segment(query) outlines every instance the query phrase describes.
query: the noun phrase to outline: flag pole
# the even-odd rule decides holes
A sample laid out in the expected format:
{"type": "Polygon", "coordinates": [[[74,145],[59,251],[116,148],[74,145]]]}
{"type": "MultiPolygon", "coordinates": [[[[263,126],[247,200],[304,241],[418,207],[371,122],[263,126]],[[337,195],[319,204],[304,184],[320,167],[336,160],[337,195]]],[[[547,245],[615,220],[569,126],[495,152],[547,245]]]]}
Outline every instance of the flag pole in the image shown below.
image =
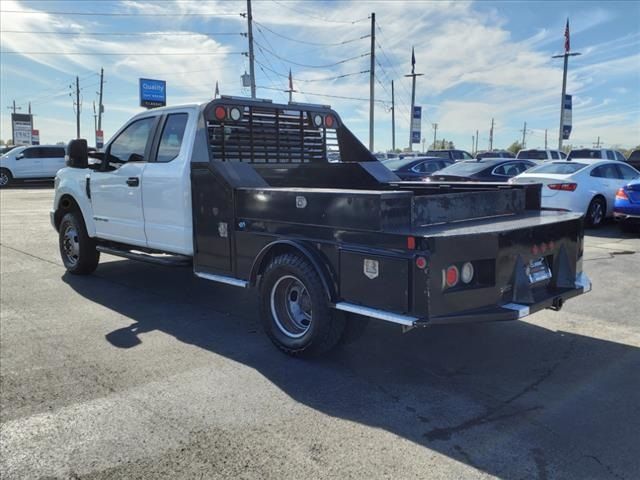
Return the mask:
{"type": "Polygon", "coordinates": [[[570,52],[570,41],[569,20],[567,17],[567,21],[564,35],[565,37],[565,50],[563,54],[552,56],[552,58],[564,58],[563,76],[562,87],[560,115],[559,129],[558,150],[561,151],[563,144],[564,116],[566,89],[568,62],[568,57],[582,55],[578,52],[570,52]]]}

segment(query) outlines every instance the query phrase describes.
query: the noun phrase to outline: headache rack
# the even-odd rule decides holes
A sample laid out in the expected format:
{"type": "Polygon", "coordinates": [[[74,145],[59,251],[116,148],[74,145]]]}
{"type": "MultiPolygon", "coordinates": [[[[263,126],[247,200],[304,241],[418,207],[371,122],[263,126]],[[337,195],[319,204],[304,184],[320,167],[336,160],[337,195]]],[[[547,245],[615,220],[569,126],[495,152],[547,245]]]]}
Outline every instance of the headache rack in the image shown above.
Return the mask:
{"type": "Polygon", "coordinates": [[[240,162],[264,164],[282,164],[339,161],[339,151],[336,130],[339,119],[328,107],[310,106],[299,104],[279,105],[264,101],[250,102],[244,99],[240,101],[233,98],[224,98],[210,103],[205,114],[207,125],[211,155],[213,160],[229,162],[240,162]]]}

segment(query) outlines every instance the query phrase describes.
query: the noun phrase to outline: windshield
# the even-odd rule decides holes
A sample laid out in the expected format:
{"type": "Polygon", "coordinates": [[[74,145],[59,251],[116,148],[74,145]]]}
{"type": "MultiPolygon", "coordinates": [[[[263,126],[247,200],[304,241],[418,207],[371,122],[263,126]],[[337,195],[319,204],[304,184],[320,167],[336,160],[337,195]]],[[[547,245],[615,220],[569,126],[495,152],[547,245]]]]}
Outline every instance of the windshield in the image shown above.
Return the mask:
{"type": "Polygon", "coordinates": [[[443,151],[431,150],[426,153],[427,156],[442,158],[450,158],[450,155],[448,151],[443,151]]]}
{"type": "Polygon", "coordinates": [[[543,160],[547,160],[547,152],[538,150],[523,150],[518,153],[517,158],[520,159],[543,160]]]}
{"type": "Polygon", "coordinates": [[[384,161],[383,164],[384,165],[391,170],[394,171],[398,170],[407,165],[415,161],[415,159],[410,157],[402,159],[395,159],[384,161]]]}
{"type": "Polygon", "coordinates": [[[440,175],[450,175],[465,176],[474,174],[479,172],[491,166],[491,164],[486,163],[482,162],[472,161],[463,161],[451,165],[440,170],[435,174],[440,175]]]}
{"type": "Polygon", "coordinates": [[[562,174],[569,175],[574,173],[578,171],[587,166],[587,165],[582,163],[568,162],[553,162],[555,163],[550,163],[533,168],[527,171],[527,173],[539,173],[558,174],[562,174]]]}
{"type": "Polygon", "coordinates": [[[603,152],[599,150],[585,149],[578,150],[572,150],[567,158],[572,159],[581,158],[590,159],[599,159],[603,158],[602,154],[603,152]]]}

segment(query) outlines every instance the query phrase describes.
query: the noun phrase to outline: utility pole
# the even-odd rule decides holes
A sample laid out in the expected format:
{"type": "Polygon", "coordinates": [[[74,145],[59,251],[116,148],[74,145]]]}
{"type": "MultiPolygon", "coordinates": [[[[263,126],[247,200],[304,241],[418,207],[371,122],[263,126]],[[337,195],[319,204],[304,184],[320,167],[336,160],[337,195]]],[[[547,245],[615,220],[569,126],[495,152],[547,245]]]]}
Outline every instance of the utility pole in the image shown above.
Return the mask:
{"type": "MultiPolygon", "coordinates": [[[[75,93],[75,97],[74,106],[76,117],[76,130],[77,134],[76,138],[80,139],[80,114],[81,108],[80,97],[79,78],[80,77],[76,76],[75,92],[71,91],[70,95],[73,99],[73,93],[75,93]]],[[[72,84],[69,88],[73,88],[72,84]]]]}
{"type": "Polygon", "coordinates": [[[598,136],[597,139],[597,143],[594,144],[594,148],[600,148],[600,136],[598,136]]]}
{"type": "Polygon", "coordinates": [[[406,74],[405,77],[412,77],[412,87],[411,106],[410,115],[409,138],[409,151],[412,151],[412,139],[413,121],[415,102],[415,98],[416,76],[421,76],[424,74],[415,74],[415,58],[414,49],[412,46],[412,69],[411,74],[406,74]]]}
{"type": "Polygon", "coordinates": [[[103,78],[104,80],[103,72],[103,68],[101,68],[100,77],[100,88],[99,92],[98,111],[98,117],[97,126],[96,130],[102,130],[101,124],[102,114],[104,112],[104,108],[102,100],[103,100],[103,78]]]}
{"type": "Polygon", "coordinates": [[[97,123],[97,118],[96,105],[94,100],[93,102],[93,107],[94,125],[94,131],[96,131],[98,130],[97,123]]]}
{"type": "Polygon", "coordinates": [[[479,132],[480,131],[476,130],[475,141],[475,152],[477,156],[478,150],[478,142],[479,132]]]}
{"type": "Polygon", "coordinates": [[[571,56],[577,56],[582,54],[578,52],[570,52],[569,20],[567,19],[566,27],[564,37],[565,35],[565,52],[560,55],[555,55],[550,58],[563,58],[564,60],[563,76],[562,87],[559,130],[558,150],[562,151],[564,119],[564,110],[566,91],[566,87],[568,64],[568,58],[571,56]]]}
{"type": "Polygon", "coordinates": [[[14,114],[17,113],[17,110],[21,110],[21,107],[17,107],[14,99],[12,105],[13,106],[8,106],[7,108],[12,110],[12,111],[14,114]]]}
{"type": "Polygon", "coordinates": [[[474,155],[476,154],[474,150],[475,144],[475,138],[472,134],[472,139],[471,150],[472,156],[476,156],[474,155]]]}
{"type": "Polygon", "coordinates": [[[492,118],[490,131],[489,144],[489,151],[493,151],[493,143],[494,125],[494,119],[492,118]]]}
{"type": "Polygon", "coordinates": [[[251,0],[247,0],[247,9],[248,31],[249,53],[250,80],[251,84],[251,97],[256,99],[256,85],[255,80],[254,57],[253,37],[252,26],[252,19],[251,0]]]}
{"type": "Polygon", "coordinates": [[[545,149],[546,151],[548,147],[546,146],[548,145],[547,138],[547,129],[545,129],[545,149]]]}
{"type": "Polygon", "coordinates": [[[391,83],[392,105],[391,109],[392,117],[392,149],[395,153],[395,101],[394,86],[394,82],[392,79],[391,83]]]}
{"type": "Polygon", "coordinates": [[[434,149],[436,148],[436,144],[437,134],[438,125],[437,123],[433,123],[432,126],[434,130],[434,142],[433,140],[434,149]]]}
{"type": "Polygon", "coordinates": [[[527,127],[526,121],[525,120],[524,125],[522,132],[523,133],[522,140],[522,149],[524,149],[526,145],[526,141],[527,127]]]}
{"type": "Polygon", "coordinates": [[[374,113],[375,91],[375,12],[371,12],[371,42],[370,65],[370,101],[369,136],[369,149],[372,153],[374,150],[374,113]]]}

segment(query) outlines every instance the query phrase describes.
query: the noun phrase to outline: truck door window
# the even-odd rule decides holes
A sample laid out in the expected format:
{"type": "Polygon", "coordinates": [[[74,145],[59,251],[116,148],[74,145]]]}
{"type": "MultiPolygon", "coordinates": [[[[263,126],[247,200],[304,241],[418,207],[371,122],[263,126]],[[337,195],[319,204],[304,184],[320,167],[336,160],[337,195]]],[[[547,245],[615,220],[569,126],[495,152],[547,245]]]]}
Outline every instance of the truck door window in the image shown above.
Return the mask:
{"type": "Polygon", "coordinates": [[[188,117],[187,113],[168,114],[163,130],[158,149],[156,160],[158,162],[169,162],[176,158],[180,152],[181,145],[188,117]]]}
{"type": "Polygon", "coordinates": [[[144,155],[146,146],[155,121],[153,117],[143,118],[130,124],[112,143],[109,148],[108,160],[111,162],[124,163],[131,161],[145,161],[144,155]]]}
{"type": "Polygon", "coordinates": [[[23,153],[23,158],[40,158],[39,151],[38,153],[38,148],[28,148],[24,150],[23,149],[22,155],[23,153]]]}

